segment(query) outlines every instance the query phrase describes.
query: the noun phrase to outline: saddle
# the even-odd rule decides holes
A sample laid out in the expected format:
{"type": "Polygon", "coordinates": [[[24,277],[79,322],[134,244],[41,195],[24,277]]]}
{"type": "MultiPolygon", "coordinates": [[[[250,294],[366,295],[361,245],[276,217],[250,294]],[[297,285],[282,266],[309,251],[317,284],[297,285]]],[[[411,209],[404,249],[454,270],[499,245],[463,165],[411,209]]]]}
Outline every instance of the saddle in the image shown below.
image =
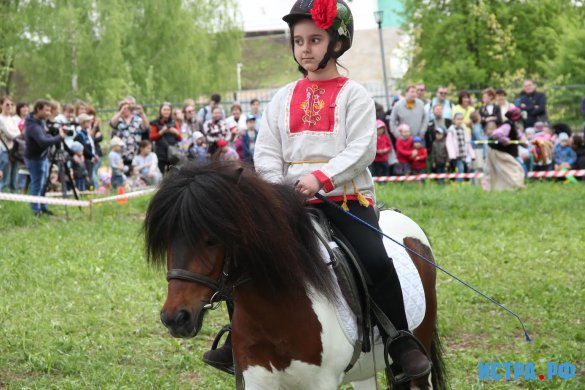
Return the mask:
{"type": "Polygon", "coordinates": [[[360,354],[370,352],[372,347],[370,337],[372,330],[370,300],[368,292],[369,277],[363,268],[351,246],[341,233],[336,230],[321,211],[317,209],[309,209],[317,237],[323,245],[329,255],[329,264],[332,268],[335,274],[342,294],[356,318],[358,334],[351,361],[344,372],[348,372],[359,358],[360,354]]]}

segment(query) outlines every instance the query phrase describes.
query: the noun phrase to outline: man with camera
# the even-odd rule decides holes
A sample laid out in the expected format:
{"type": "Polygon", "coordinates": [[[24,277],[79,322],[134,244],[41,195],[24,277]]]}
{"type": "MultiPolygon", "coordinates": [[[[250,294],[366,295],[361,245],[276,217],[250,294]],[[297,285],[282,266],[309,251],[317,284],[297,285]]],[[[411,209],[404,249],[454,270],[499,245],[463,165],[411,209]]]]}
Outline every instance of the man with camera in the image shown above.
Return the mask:
{"type": "MultiPolygon", "coordinates": [[[[50,146],[61,143],[65,137],[65,132],[62,127],[58,129],[58,135],[53,136],[47,133],[46,120],[51,117],[51,102],[44,100],[38,100],[34,105],[33,112],[26,117],[25,124],[25,143],[26,147],[24,156],[26,165],[29,171],[31,180],[30,191],[31,195],[36,196],[44,196],[48,174],[48,150],[50,146]]],[[[37,217],[43,214],[52,215],[53,213],[49,211],[46,204],[31,203],[31,208],[37,217]]]]}

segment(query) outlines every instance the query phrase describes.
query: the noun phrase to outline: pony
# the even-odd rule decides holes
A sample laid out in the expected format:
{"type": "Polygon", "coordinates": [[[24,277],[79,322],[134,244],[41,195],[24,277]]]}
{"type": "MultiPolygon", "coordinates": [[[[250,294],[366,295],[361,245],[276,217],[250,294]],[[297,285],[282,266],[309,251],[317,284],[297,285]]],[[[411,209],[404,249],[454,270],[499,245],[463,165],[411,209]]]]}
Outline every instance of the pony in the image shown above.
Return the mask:
{"type": "MultiPolygon", "coordinates": [[[[147,261],[167,269],[168,293],[159,317],[172,336],[186,338],[196,336],[201,329],[205,313],[217,304],[221,297],[230,294],[236,303],[231,326],[234,363],[248,389],[337,389],[341,383],[352,382],[356,389],[376,388],[375,371],[384,368],[382,340],[374,334],[372,351],[361,355],[351,370],[345,372],[352,357],[355,338],[350,335],[357,325],[351,313],[342,318],[344,298],[340,295],[335,276],[325,259],[322,245],[317,239],[305,198],[288,185],[268,183],[251,169],[234,162],[216,162],[203,166],[185,165],[168,173],[150,202],[144,222],[147,261]]],[[[403,388],[445,389],[445,375],[436,321],[435,267],[385,239],[386,247],[397,268],[400,261],[413,269],[423,302],[422,313],[414,324],[414,332],[431,358],[434,367],[429,375],[399,386],[403,388]]],[[[380,226],[410,248],[429,259],[433,259],[430,243],[420,227],[400,212],[386,210],[381,213],[380,226]]]]}

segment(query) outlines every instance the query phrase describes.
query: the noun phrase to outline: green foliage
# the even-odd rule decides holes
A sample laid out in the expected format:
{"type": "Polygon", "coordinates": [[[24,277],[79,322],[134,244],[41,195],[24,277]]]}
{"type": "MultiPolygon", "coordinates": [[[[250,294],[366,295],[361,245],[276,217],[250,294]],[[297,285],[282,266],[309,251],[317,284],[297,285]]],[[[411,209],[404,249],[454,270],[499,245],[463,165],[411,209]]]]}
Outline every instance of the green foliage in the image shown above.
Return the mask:
{"type": "Polygon", "coordinates": [[[243,40],[243,53],[242,86],[244,90],[248,89],[269,88],[284,85],[298,78],[300,74],[297,69],[297,65],[294,60],[289,40],[286,36],[278,36],[274,37],[256,37],[243,40]]]}
{"type": "Polygon", "coordinates": [[[77,1],[59,0],[52,2],[33,0],[19,3],[17,9],[22,25],[12,46],[16,54],[14,68],[20,82],[14,84],[16,95],[29,100],[48,95],[59,100],[69,100],[91,96],[95,105],[114,106],[121,97],[132,94],[144,102],[159,99],[175,101],[198,94],[235,88],[235,65],[240,59],[240,44],[242,33],[236,22],[236,4],[234,0],[164,1],[81,0],[77,1]]]}
{"type": "MultiPolygon", "coordinates": [[[[0,276],[0,389],[31,388],[77,389],[82,388],[165,388],[222,389],[233,388],[233,378],[203,364],[200,356],[210,345],[215,333],[228,319],[224,310],[211,312],[206,317],[202,331],[194,340],[171,339],[157,317],[166,296],[166,283],[163,271],[152,269],[145,262],[140,230],[149,197],[128,200],[129,205],[105,204],[95,207],[91,220],[86,209],[51,206],[57,217],[35,219],[26,204],[1,201],[0,206],[0,276]]],[[[522,387],[532,389],[581,389],[585,386],[582,363],[585,359],[582,344],[585,339],[582,304],[585,298],[582,274],[584,220],[577,210],[582,201],[583,185],[531,182],[523,192],[483,193],[478,186],[425,184],[424,188],[416,184],[389,184],[376,187],[380,200],[410,216],[424,228],[432,241],[434,255],[441,266],[477,287],[519,314],[525,322],[534,341],[527,344],[515,319],[440,272],[437,276],[440,326],[452,388],[503,389],[522,387]],[[477,361],[533,361],[539,370],[550,360],[577,364],[577,377],[568,381],[508,382],[504,381],[477,383],[477,361]]]]}
{"type": "Polygon", "coordinates": [[[554,32],[560,29],[555,16],[575,7],[570,0],[544,0],[520,1],[477,0],[472,2],[465,0],[405,0],[405,26],[414,33],[414,47],[412,55],[412,65],[407,74],[407,80],[423,80],[433,87],[442,84],[453,84],[456,88],[479,89],[491,85],[508,85],[518,77],[528,76],[534,78],[545,76],[545,69],[540,62],[547,56],[555,55],[556,49],[554,32]]]}

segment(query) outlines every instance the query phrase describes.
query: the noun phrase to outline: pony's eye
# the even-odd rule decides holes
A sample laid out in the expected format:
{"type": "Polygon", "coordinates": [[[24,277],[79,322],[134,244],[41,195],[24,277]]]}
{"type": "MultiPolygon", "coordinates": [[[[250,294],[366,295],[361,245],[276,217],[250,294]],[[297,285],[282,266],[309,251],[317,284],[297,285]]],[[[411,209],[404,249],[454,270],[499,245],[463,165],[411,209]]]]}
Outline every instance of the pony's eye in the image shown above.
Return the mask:
{"type": "Polygon", "coordinates": [[[205,242],[205,246],[209,247],[213,247],[218,245],[218,241],[216,239],[212,238],[208,238],[205,242]]]}

